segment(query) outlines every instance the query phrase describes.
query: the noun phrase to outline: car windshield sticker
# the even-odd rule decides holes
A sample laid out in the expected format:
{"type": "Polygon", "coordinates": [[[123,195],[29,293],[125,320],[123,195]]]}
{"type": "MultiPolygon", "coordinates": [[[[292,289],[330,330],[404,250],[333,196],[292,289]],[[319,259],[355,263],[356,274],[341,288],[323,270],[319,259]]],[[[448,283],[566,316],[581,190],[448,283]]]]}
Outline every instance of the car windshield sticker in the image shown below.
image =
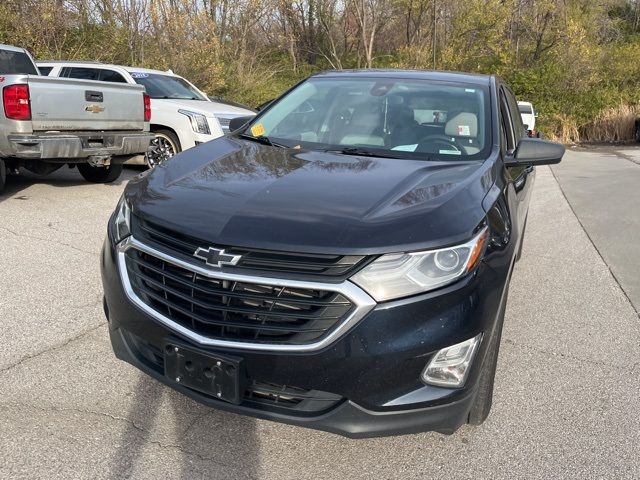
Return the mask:
{"type": "Polygon", "coordinates": [[[132,72],[130,73],[132,78],[145,78],[149,77],[149,75],[148,73],[140,72],[132,72]]]}
{"type": "Polygon", "coordinates": [[[414,152],[419,144],[411,144],[409,145],[401,145],[391,148],[391,150],[397,151],[401,151],[414,152]]]}
{"type": "Polygon", "coordinates": [[[263,125],[264,124],[258,123],[251,128],[251,134],[256,137],[263,136],[265,133],[265,129],[263,125]]]}
{"type": "Polygon", "coordinates": [[[455,155],[461,155],[462,153],[461,151],[457,150],[439,150],[438,154],[455,155]]]}
{"type": "Polygon", "coordinates": [[[459,125],[457,128],[458,136],[470,136],[470,127],[467,125],[459,125]]]}

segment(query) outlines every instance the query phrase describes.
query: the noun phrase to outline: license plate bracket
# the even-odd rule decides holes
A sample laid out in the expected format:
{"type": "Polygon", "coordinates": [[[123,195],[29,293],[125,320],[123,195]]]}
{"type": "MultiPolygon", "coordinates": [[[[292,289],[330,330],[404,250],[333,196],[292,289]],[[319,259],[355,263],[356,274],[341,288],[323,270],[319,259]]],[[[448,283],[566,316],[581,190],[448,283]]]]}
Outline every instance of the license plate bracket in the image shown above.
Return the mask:
{"type": "Polygon", "coordinates": [[[198,352],[173,343],[167,343],[165,347],[165,376],[174,382],[224,401],[236,404],[241,403],[240,375],[241,359],[220,355],[211,355],[198,352]]]}

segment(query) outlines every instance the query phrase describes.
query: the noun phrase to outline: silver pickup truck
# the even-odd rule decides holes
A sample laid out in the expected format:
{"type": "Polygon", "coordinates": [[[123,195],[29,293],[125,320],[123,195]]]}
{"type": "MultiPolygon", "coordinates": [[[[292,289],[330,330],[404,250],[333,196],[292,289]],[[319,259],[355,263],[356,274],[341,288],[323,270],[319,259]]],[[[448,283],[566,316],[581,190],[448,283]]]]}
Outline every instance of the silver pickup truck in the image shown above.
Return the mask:
{"type": "Polygon", "coordinates": [[[0,192],[4,186],[6,172],[17,172],[20,167],[39,174],[49,174],[64,165],[75,166],[87,181],[98,183],[112,182],[118,178],[122,170],[122,165],[130,156],[146,152],[152,137],[149,131],[151,111],[150,102],[143,86],[41,76],[30,54],[24,49],[0,44],[0,85],[3,107],[0,111],[0,192]]]}

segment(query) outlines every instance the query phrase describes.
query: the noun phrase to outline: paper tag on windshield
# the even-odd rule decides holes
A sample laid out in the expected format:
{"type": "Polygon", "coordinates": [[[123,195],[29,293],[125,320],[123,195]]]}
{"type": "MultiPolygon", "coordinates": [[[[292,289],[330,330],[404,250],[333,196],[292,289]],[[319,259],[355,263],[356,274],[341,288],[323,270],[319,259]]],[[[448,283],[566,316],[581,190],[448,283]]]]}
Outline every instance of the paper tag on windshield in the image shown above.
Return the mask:
{"type": "Polygon", "coordinates": [[[470,136],[470,127],[467,125],[460,125],[457,127],[458,135],[459,136],[470,136]]]}
{"type": "Polygon", "coordinates": [[[256,137],[262,136],[265,134],[265,130],[264,125],[260,123],[255,125],[251,128],[251,134],[256,137]]]}
{"type": "Polygon", "coordinates": [[[462,153],[461,151],[455,150],[439,150],[438,154],[455,155],[461,155],[462,153]]]}

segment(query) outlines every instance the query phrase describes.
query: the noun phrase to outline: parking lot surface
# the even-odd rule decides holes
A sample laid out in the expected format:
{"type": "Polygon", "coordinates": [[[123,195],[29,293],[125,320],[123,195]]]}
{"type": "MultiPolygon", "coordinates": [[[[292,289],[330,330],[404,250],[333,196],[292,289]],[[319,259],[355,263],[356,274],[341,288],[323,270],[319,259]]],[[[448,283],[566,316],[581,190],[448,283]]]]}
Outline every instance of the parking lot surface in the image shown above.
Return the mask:
{"type": "MultiPolygon", "coordinates": [[[[88,185],[73,171],[65,170],[43,180],[33,177],[13,178],[0,199],[0,317],[2,345],[0,352],[0,478],[211,478],[218,479],[417,478],[639,478],[640,415],[636,414],[640,392],[640,331],[638,315],[612,273],[571,208],[549,167],[538,168],[522,258],[515,268],[509,298],[492,412],[486,423],[478,428],[463,427],[451,437],[432,433],[356,441],[331,434],[247,418],[206,408],[176,393],[112,357],[101,302],[99,252],[107,219],[125,184],[88,185]]],[[[580,170],[582,161],[592,161],[591,152],[568,152],[568,163],[580,170]]]]}
{"type": "Polygon", "coordinates": [[[569,154],[562,163],[551,167],[566,197],[588,235],[629,298],[636,310],[640,310],[640,226],[640,148],[632,147],[601,147],[588,151],[580,151],[578,155],[569,154]]]}

